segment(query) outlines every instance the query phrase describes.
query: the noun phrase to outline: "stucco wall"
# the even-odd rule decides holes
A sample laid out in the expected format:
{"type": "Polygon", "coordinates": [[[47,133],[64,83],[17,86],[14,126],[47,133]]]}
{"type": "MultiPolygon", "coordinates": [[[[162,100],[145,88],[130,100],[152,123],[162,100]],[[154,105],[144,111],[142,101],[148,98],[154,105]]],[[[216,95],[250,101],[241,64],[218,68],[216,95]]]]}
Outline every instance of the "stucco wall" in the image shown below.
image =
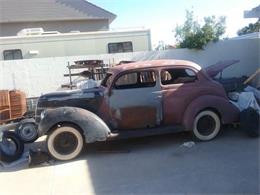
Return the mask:
{"type": "Polygon", "coordinates": [[[66,67],[68,61],[72,62],[76,60],[89,59],[102,59],[107,64],[113,64],[123,60],[136,60],[159,59],[165,58],[170,59],[182,59],[194,61],[204,67],[215,63],[221,60],[234,59],[239,59],[240,62],[224,71],[223,77],[233,77],[252,74],[260,65],[260,38],[254,39],[221,41],[217,43],[212,43],[204,50],[175,49],[166,51],[140,52],[130,53],[114,54],[94,55],[67,57],[45,58],[9,61],[0,61],[0,89],[19,89],[25,91],[28,97],[36,97],[44,93],[45,93],[57,90],[63,83],[68,82],[68,78],[64,78],[62,74],[69,73],[66,67]]]}
{"type": "Polygon", "coordinates": [[[0,36],[13,36],[17,34],[20,30],[27,28],[38,28],[40,27],[44,29],[44,31],[58,31],[62,33],[66,33],[72,31],[79,31],[84,32],[93,31],[108,30],[109,28],[109,24],[108,20],[90,20],[86,21],[82,20],[83,21],[78,20],[80,21],[63,21],[43,22],[34,22],[28,23],[30,22],[24,23],[4,23],[0,24],[0,36]]]}

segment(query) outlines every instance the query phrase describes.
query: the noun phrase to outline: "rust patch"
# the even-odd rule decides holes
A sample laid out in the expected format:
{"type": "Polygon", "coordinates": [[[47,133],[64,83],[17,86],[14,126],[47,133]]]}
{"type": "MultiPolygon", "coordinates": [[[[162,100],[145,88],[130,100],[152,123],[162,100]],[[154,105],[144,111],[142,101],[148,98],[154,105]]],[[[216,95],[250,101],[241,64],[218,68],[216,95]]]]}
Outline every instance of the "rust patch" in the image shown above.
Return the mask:
{"type": "Polygon", "coordinates": [[[137,106],[139,107],[124,108],[120,109],[120,118],[117,118],[118,126],[119,129],[136,129],[141,128],[154,127],[156,124],[156,109],[155,107],[141,106],[137,106]]]}

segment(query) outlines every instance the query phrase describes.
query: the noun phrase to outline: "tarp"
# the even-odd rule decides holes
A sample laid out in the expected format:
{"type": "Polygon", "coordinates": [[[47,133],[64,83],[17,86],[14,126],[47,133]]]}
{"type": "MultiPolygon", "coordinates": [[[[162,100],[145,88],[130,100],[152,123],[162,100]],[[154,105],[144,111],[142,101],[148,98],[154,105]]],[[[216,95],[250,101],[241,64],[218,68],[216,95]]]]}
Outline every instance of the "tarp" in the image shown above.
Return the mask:
{"type": "Polygon", "coordinates": [[[242,92],[238,94],[239,96],[238,101],[231,101],[234,105],[238,107],[240,111],[242,111],[250,107],[258,111],[258,113],[260,112],[260,108],[255,97],[253,92],[242,92]]]}

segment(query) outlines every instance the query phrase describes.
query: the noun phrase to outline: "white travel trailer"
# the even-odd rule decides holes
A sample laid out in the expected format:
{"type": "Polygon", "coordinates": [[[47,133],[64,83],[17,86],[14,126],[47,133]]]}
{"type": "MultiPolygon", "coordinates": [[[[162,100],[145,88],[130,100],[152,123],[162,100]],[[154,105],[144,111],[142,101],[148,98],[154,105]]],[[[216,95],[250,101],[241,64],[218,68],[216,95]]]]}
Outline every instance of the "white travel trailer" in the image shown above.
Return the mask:
{"type": "Polygon", "coordinates": [[[148,29],[125,30],[113,31],[82,32],[75,31],[68,33],[61,33],[54,31],[44,32],[42,28],[36,28],[32,29],[23,29],[16,36],[4,37],[0,37],[0,60],[26,59],[50,57],[73,56],[97,54],[117,53],[126,52],[148,51],[151,50],[151,43],[150,30],[148,29]]]}

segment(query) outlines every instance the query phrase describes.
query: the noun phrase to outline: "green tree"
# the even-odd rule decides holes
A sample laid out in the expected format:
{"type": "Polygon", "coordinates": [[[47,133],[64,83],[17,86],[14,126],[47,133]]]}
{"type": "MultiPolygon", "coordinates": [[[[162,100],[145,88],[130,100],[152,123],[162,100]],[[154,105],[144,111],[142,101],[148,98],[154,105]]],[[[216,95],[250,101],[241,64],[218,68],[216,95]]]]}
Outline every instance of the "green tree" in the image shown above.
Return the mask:
{"type": "Polygon", "coordinates": [[[203,45],[204,47],[208,42],[213,41],[218,41],[221,35],[225,34],[225,22],[226,18],[223,16],[217,18],[214,16],[204,17],[204,24],[202,25],[196,20],[194,19],[194,15],[193,11],[190,11],[186,10],[186,19],[183,25],[178,25],[175,29],[175,37],[177,41],[177,46],[180,48],[188,48],[203,49],[203,45]]]}
{"type": "Polygon", "coordinates": [[[243,27],[242,29],[238,30],[237,34],[240,36],[246,34],[256,32],[260,32],[260,18],[256,23],[252,24],[254,23],[251,23],[247,26],[243,27]]]}

